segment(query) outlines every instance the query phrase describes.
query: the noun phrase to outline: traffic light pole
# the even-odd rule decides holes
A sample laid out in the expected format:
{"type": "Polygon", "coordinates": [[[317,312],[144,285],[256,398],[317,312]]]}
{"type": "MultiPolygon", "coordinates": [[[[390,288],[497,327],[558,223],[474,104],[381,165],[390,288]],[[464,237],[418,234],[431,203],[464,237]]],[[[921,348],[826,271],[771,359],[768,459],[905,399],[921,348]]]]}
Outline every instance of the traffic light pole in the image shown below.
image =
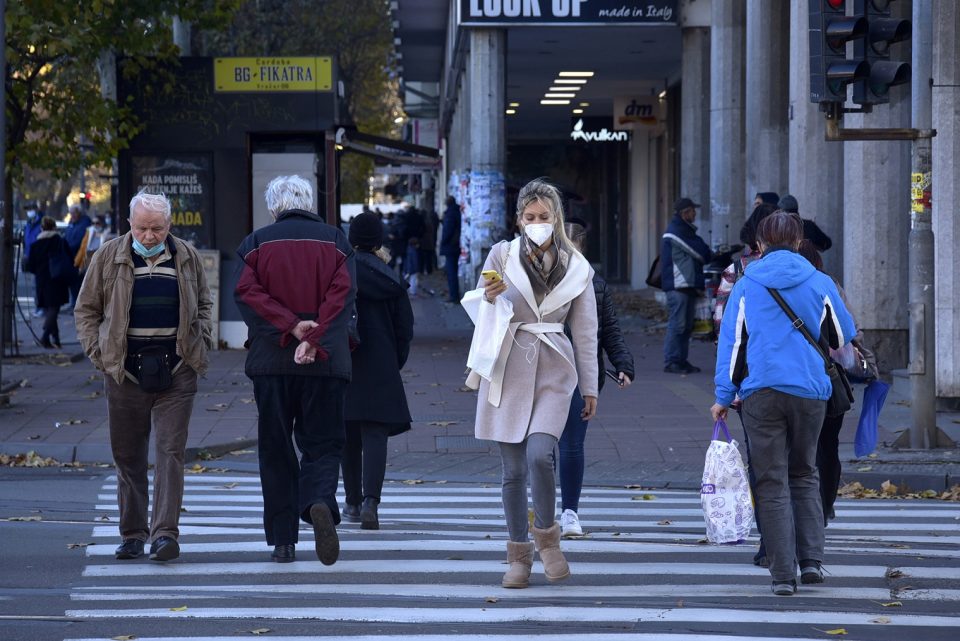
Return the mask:
{"type": "Polygon", "coordinates": [[[867,128],[847,129],[842,127],[842,113],[861,112],[860,109],[853,110],[844,108],[841,103],[827,103],[826,108],[826,127],[825,140],[830,141],[894,141],[903,140],[916,141],[924,139],[928,140],[936,135],[936,131],[932,129],[902,128],[867,128]]]}

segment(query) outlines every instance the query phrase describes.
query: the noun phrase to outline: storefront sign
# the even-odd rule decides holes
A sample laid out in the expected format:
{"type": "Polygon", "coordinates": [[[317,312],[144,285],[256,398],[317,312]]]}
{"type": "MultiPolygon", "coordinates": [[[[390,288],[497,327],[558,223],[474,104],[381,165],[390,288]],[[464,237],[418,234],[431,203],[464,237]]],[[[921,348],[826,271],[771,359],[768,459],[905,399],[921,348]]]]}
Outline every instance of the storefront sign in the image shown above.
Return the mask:
{"type": "Polygon", "coordinates": [[[215,58],[214,63],[214,84],[216,92],[326,92],[332,90],[332,59],[328,57],[258,57],[256,58],[215,58]]]}
{"type": "Polygon", "coordinates": [[[620,130],[628,130],[646,128],[654,128],[660,125],[661,118],[661,101],[655,96],[628,96],[614,98],[614,128],[620,130]]]}
{"type": "Polygon", "coordinates": [[[580,118],[574,123],[572,131],[570,135],[572,140],[586,142],[627,142],[630,134],[626,131],[611,131],[604,127],[596,130],[584,125],[584,119],[580,118]]]}
{"type": "Polygon", "coordinates": [[[679,16],[678,0],[459,0],[459,23],[463,26],[510,26],[533,25],[574,26],[597,25],[677,25],[679,16]]]}
{"type": "Polygon", "coordinates": [[[178,155],[135,155],[131,157],[132,173],[132,184],[134,192],[144,188],[152,192],[165,194],[171,202],[171,234],[185,241],[190,242],[198,249],[210,248],[212,244],[212,225],[213,213],[211,160],[208,155],[200,154],[178,155]]]}

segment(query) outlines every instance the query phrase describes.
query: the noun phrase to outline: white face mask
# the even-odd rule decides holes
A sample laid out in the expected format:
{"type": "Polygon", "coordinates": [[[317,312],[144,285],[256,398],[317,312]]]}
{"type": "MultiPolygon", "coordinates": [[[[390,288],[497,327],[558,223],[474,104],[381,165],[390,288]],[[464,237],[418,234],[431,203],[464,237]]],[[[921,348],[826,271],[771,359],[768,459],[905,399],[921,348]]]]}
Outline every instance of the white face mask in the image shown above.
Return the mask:
{"type": "Polygon", "coordinates": [[[549,223],[540,223],[536,224],[526,224],[523,226],[523,230],[526,235],[536,246],[541,246],[553,235],[553,225],[549,223]]]}

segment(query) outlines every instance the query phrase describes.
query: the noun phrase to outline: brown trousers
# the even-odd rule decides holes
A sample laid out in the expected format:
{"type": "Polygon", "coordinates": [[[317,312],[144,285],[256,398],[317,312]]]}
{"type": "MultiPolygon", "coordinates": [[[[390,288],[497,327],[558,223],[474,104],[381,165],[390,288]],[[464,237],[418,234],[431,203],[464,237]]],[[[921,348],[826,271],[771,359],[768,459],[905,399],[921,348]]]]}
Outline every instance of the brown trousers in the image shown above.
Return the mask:
{"type": "Polygon", "coordinates": [[[121,538],[126,539],[155,540],[162,535],[178,539],[178,526],[183,494],[185,449],[189,423],[197,387],[197,374],[184,363],[174,376],[172,386],[162,393],[143,392],[137,384],[125,379],[119,384],[109,375],[105,375],[105,394],[107,400],[111,447],[117,471],[121,538]],[[148,505],[148,452],[151,428],[155,430],[155,454],[153,507],[149,530],[147,517],[148,505]]]}

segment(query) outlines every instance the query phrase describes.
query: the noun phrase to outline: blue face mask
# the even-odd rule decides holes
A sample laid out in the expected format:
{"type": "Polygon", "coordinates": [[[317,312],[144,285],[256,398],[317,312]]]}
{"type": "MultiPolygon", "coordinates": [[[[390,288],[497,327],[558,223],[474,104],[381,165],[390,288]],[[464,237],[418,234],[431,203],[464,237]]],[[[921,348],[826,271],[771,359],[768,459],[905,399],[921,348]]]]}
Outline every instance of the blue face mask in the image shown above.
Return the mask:
{"type": "Polygon", "coordinates": [[[160,243],[152,248],[148,249],[134,237],[132,245],[133,249],[137,254],[144,258],[151,258],[163,253],[165,248],[164,243],[160,243]]]}

